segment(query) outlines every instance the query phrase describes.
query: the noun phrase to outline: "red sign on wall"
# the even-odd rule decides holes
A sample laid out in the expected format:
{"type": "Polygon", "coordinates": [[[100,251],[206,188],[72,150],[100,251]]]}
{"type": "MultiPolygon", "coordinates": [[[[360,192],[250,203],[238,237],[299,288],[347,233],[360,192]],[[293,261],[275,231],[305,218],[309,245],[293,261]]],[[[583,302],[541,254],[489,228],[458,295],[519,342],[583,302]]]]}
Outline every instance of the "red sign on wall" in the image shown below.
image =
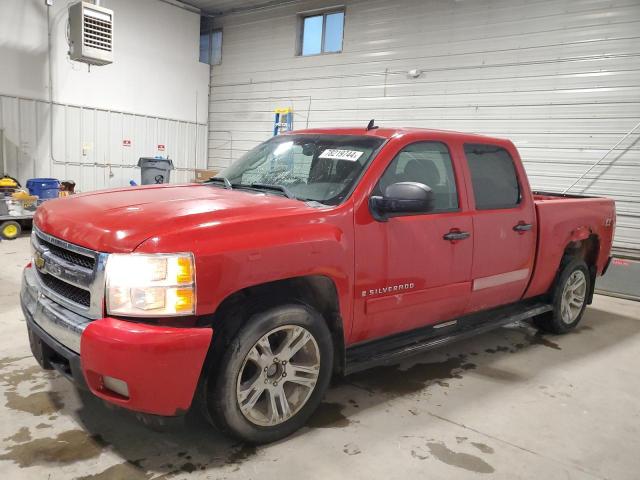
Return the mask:
{"type": "Polygon", "coordinates": [[[130,147],[132,143],[130,139],[123,139],[122,143],[123,147],[130,147]]]}
{"type": "Polygon", "coordinates": [[[158,144],[157,147],[158,151],[165,151],[165,145],[163,144],[158,144]]]}

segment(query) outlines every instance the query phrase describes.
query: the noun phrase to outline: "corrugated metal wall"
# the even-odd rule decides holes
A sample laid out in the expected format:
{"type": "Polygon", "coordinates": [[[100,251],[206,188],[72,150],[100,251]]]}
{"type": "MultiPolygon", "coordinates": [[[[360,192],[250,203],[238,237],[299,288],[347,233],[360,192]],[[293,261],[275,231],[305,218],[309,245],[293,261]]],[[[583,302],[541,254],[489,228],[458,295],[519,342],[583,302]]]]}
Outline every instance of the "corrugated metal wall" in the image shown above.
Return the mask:
{"type": "MultiPolygon", "coordinates": [[[[209,121],[209,165],[222,167],[271,135],[274,107],[294,106],[296,128],[364,124],[371,118],[386,126],[414,126],[468,131],[512,138],[520,150],[532,183],[536,189],[559,191],[568,186],[640,120],[640,2],[636,0],[488,0],[466,1],[442,0],[346,0],[344,53],[296,58],[297,17],[301,12],[337,4],[325,1],[303,1],[274,9],[224,17],[219,22],[224,34],[222,64],[212,68],[209,121]],[[407,75],[411,68],[424,71],[416,80],[407,75]]],[[[582,180],[571,192],[615,197],[618,202],[617,248],[640,252],[640,132],[635,133],[582,180]]]]}
{"type": "Polygon", "coordinates": [[[50,159],[50,106],[48,102],[20,97],[0,95],[0,155],[4,160],[5,173],[18,178],[23,184],[30,177],[51,177],[74,180],[78,191],[87,191],[128,185],[130,179],[140,182],[140,171],[135,166],[139,157],[144,156],[168,155],[177,167],[171,177],[172,183],[193,181],[195,168],[205,168],[207,125],[190,122],[94,108],[53,103],[53,155],[55,162],[50,159]],[[165,145],[165,151],[158,151],[158,144],[165,145]],[[124,146],[123,140],[130,140],[130,146],[124,146]]]}

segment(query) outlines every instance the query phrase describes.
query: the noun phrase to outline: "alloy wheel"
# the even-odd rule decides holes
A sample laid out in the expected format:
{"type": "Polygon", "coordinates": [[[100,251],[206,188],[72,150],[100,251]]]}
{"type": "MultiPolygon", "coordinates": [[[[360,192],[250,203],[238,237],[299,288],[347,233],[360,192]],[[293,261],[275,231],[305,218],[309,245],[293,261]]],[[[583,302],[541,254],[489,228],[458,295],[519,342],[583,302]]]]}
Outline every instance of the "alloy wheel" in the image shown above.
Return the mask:
{"type": "Polygon", "coordinates": [[[581,270],[575,270],[569,277],[566,282],[563,290],[561,304],[561,315],[562,321],[566,324],[572,324],[578,317],[583,307],[586,295],[587,283],[585,273],[581,270]]]}
{"type": "Polygon", "coordinates": [[[244,360],[239,372],[236,384],[236,396],[241,412],[248,421],[260,426],[275,426],[285,422],[292,417],[305,405],[315,388],[320,373],[320,351],[314,336],[306,329],[297,325],[285,325],[272,330],[260,338],[249,351],[244,360]]]}

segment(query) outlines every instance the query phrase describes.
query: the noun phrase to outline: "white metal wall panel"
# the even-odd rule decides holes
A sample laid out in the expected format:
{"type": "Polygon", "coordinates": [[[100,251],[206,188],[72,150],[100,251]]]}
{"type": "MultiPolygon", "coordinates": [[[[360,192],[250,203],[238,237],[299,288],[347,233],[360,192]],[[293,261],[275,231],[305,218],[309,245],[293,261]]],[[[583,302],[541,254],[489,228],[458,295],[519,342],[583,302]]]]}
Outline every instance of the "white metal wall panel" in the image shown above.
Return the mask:
{"type": "Polygon", "coordinates": [[[11,96],[0,95],[0,128],[4,136],[4,165],[0,165],[0,174],[6,173],[16,177],[24,184],[27,179],[37,177],[53,177],[63,180],[75,180],[77,191],[88,191],[129,185],[129,180],[140,181],[140,173],[136,166],[139,157],[162,155],[171,158],[176,168],[171,175],[172,184],[193,181],[195,168],[206,168],[207,142],[207,125],[192,122],[78,106],[58,104],[53,105],[53,162],[50,152],[50,103],[43,101],[11,96]],[[131,140],[131,146],[123,146],[124,139],[131,140]],[[165,151],[158,151],[158,145],[165,145],[165,151]]]}
{"type": "MultiPolygon", "coordinates": [[[[534,188],[561,192],[640,121],[640,0],[488,0],[466,1],[438,0],[345,0],[346,13],[343,53],[306,57],[295,57],[298,14],[336,4],[328,1],[309,0],[248,14],[229,15],[218,20],[224,32],[222,65],[212,67],[209,116],[208,165],[222,167],[271,135],[274,107],[294,106],[294,128],[354,125],[365,125],[371,117],[384,126],[411,126],[458,130],[508,137],[518,145],[534,188]],[[407,72],[416,68],[424,73],[415,80],[407,72]]],[[[571,192],[614,197],[617,201],[618,219],[615,246],[640,255],[640,130],[588,174],[571,192]]]]}

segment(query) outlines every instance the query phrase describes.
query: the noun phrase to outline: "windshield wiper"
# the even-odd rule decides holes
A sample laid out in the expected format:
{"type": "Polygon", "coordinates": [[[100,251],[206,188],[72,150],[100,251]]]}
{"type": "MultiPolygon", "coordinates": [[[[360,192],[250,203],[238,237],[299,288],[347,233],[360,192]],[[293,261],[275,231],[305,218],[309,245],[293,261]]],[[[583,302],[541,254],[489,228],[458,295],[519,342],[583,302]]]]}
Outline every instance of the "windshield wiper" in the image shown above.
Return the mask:
{"type": "Polygon", "coordinates": [[[212,177],[206,182],[209,183],[220,183],[224,184],[225,189],[232,189],[233,187],[231,183],[226,177],[220,176],[214,176],[216,177],[212,177]]]}
{"type": "Polygon", "coordinates": [[[289,189],[284,186],[280,185],[274,185],[258,183],[253,183],[249,184],[251,188],[276,191],[282,192],[287,198],[294,199],[298,199],[289,189]]]}

